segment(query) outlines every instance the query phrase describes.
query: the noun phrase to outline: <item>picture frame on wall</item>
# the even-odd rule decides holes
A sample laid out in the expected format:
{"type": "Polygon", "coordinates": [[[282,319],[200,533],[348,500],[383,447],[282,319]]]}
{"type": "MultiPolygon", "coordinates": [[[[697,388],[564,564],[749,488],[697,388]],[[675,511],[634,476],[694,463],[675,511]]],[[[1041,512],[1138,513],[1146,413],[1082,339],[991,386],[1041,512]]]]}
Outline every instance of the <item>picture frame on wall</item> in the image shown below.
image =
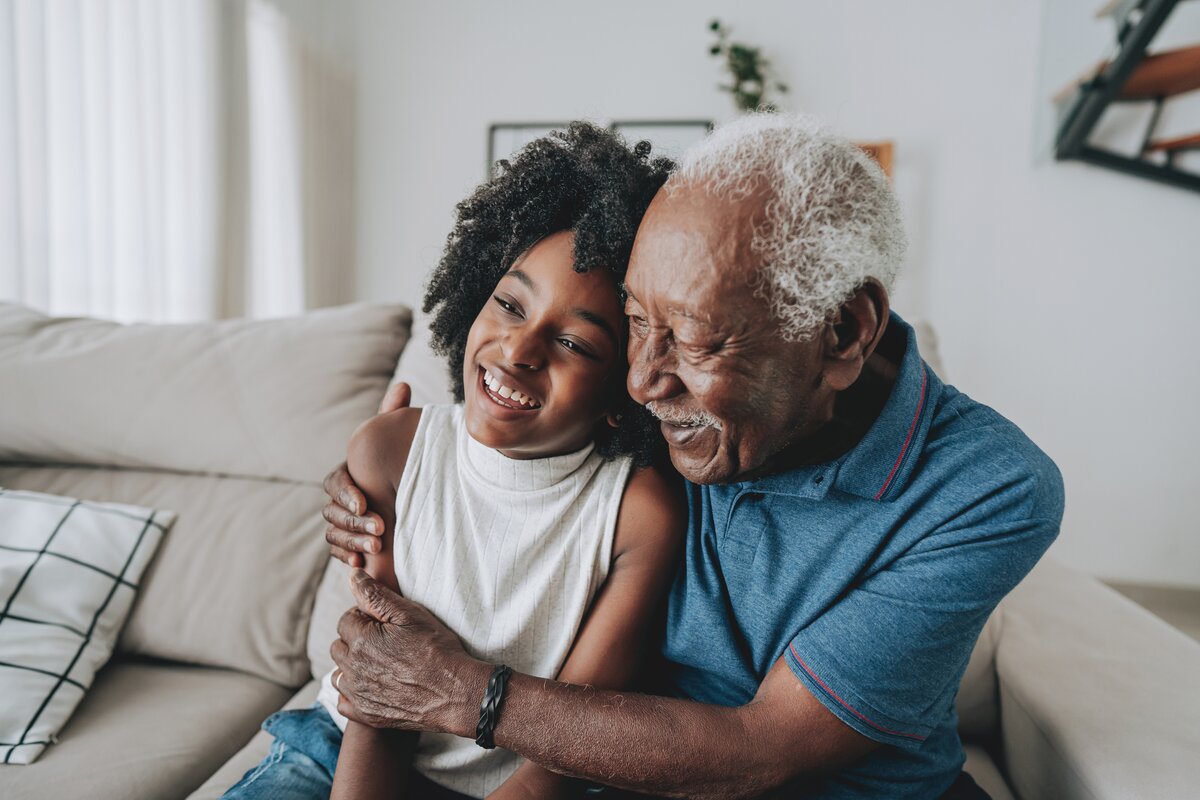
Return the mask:
{"type": "MultiPolygon", "coordinates": [[[[666,156],[675,160],[688,147],[699,141],[713,129],[712,120],[619,120],[609,122],[608,127],[619,134],[631,145],[642,140],[649,141],[653,147],[651,156],[666,156]]],[[[530,142],[551,132],[569,127],[570,122],[535,122],[496,122],[489,126],[486,168],[486,175],[491,176],[497,161],[509,158],[530,142]]]]}
{"type": "Polygon", "coordinates": [[[529,143],[555,130],[565,129],[570,123],[566,121],[560,122],[531,122],[495,123],[489,126],[486,175],[492,175],[496,161],[509,158],[529,143]]]}
{"type": "MultiPolygon", "coordinates": [[[[712,120],[649,120],[611,121],[607,127],[620,134],[630,145],[645,139],[652,144],[652,156],[665,156],[675,160],[689,147],[696,143],[713,130],[712,120]]],[[[530,142],[555,130],[565,129],[570,123],[566,121],[554,122],[525,122],[495,123],[489,126],[486,176],[492,175],[497,160],[509,158],[530,142]]],[[[856,144],[878,162],[890,179],[893,174],[894,142],[889,140],[857,141],[856,144]]]]}
{"type": "Polygon", "coordinates": [[[893,141],[878,141],[874,142],[856,142],[857,146],[863,150],[877,162],[888,177],[892,178],[893,170],[894,146],[893,141]]]}

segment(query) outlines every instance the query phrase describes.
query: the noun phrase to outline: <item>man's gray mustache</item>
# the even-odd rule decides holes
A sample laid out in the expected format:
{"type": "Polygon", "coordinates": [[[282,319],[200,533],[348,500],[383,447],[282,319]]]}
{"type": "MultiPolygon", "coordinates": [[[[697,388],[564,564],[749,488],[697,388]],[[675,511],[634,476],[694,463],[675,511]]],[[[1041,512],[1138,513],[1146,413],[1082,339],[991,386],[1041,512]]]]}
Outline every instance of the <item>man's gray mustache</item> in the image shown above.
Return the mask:
{"type": "Polygon", "coordinates": [[[718,431],[723,429],[721,422],[709,413],[702,410],[688,411],[673,408],[657,401],[651,401],[644,406],[656,418],[667,423],[683,427],[711,427],[718,431]]]}

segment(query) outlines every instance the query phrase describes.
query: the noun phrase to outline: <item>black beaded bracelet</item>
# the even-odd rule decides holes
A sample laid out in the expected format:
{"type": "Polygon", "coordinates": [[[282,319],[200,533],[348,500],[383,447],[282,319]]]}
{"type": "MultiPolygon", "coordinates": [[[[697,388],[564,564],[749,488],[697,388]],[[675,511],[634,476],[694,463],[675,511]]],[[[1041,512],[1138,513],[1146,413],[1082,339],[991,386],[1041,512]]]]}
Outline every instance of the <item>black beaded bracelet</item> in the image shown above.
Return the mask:
{"type": "Polygon", "coordinates": [[[485,749],[491,749],[495,748],[494,733],[498,720],[500,706],[508,680],[512,673],[512,669],[504,664],[495,668],[490,678],[481,704],[480,715],[476,730],[476,744],[485,749]]]}

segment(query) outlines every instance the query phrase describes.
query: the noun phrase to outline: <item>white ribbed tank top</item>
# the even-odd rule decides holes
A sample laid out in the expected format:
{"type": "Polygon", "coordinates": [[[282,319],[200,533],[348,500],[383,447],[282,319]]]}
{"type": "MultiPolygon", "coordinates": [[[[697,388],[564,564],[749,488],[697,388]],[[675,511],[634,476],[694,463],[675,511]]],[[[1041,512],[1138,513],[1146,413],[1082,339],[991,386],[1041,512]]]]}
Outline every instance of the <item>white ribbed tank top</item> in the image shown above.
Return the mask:
{"type": "MultiPolygon", "coordinates": [[[[516,671],[541,677],[556,678],[568,654],[591,601],[607,577],[617,516],[631,465],[629,457],[606,461],[594,453],[593,444],[568,455],[528,460],[513,460],[473,440],[465,430],[462,405],[424,407],[397,492],[394,549],[397,582],[402,594],[423,605],[459,635],[469,654],[494,664],[506,663],[516,671]]],[[[504,782],[522,761],[518,755],[502,749],[482,750],[472,740],[441,734],[421,734],[413,766],[433,782],[474,797],[484,797],[504,782]]],[[[337,695],[326,674],[318,698],[344,732],[347,721],[336,711],[337,695]]]]}

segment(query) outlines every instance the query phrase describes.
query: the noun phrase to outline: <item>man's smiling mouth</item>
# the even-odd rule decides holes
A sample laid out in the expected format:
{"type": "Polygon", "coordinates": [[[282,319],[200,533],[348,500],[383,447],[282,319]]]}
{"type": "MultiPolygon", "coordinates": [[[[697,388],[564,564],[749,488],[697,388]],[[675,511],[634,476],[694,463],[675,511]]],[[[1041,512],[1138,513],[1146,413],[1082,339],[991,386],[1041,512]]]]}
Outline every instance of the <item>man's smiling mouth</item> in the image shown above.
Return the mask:
{"type": "Polygon", "coordinates": [[[657,401],[651,401],[645,406],[648,411],[663,424],[680,429],[688,429],[710,427],[720,432],[723,428],[722,422],[707,412],[699,411],[688,412],[675,409],[657,401]]]}

